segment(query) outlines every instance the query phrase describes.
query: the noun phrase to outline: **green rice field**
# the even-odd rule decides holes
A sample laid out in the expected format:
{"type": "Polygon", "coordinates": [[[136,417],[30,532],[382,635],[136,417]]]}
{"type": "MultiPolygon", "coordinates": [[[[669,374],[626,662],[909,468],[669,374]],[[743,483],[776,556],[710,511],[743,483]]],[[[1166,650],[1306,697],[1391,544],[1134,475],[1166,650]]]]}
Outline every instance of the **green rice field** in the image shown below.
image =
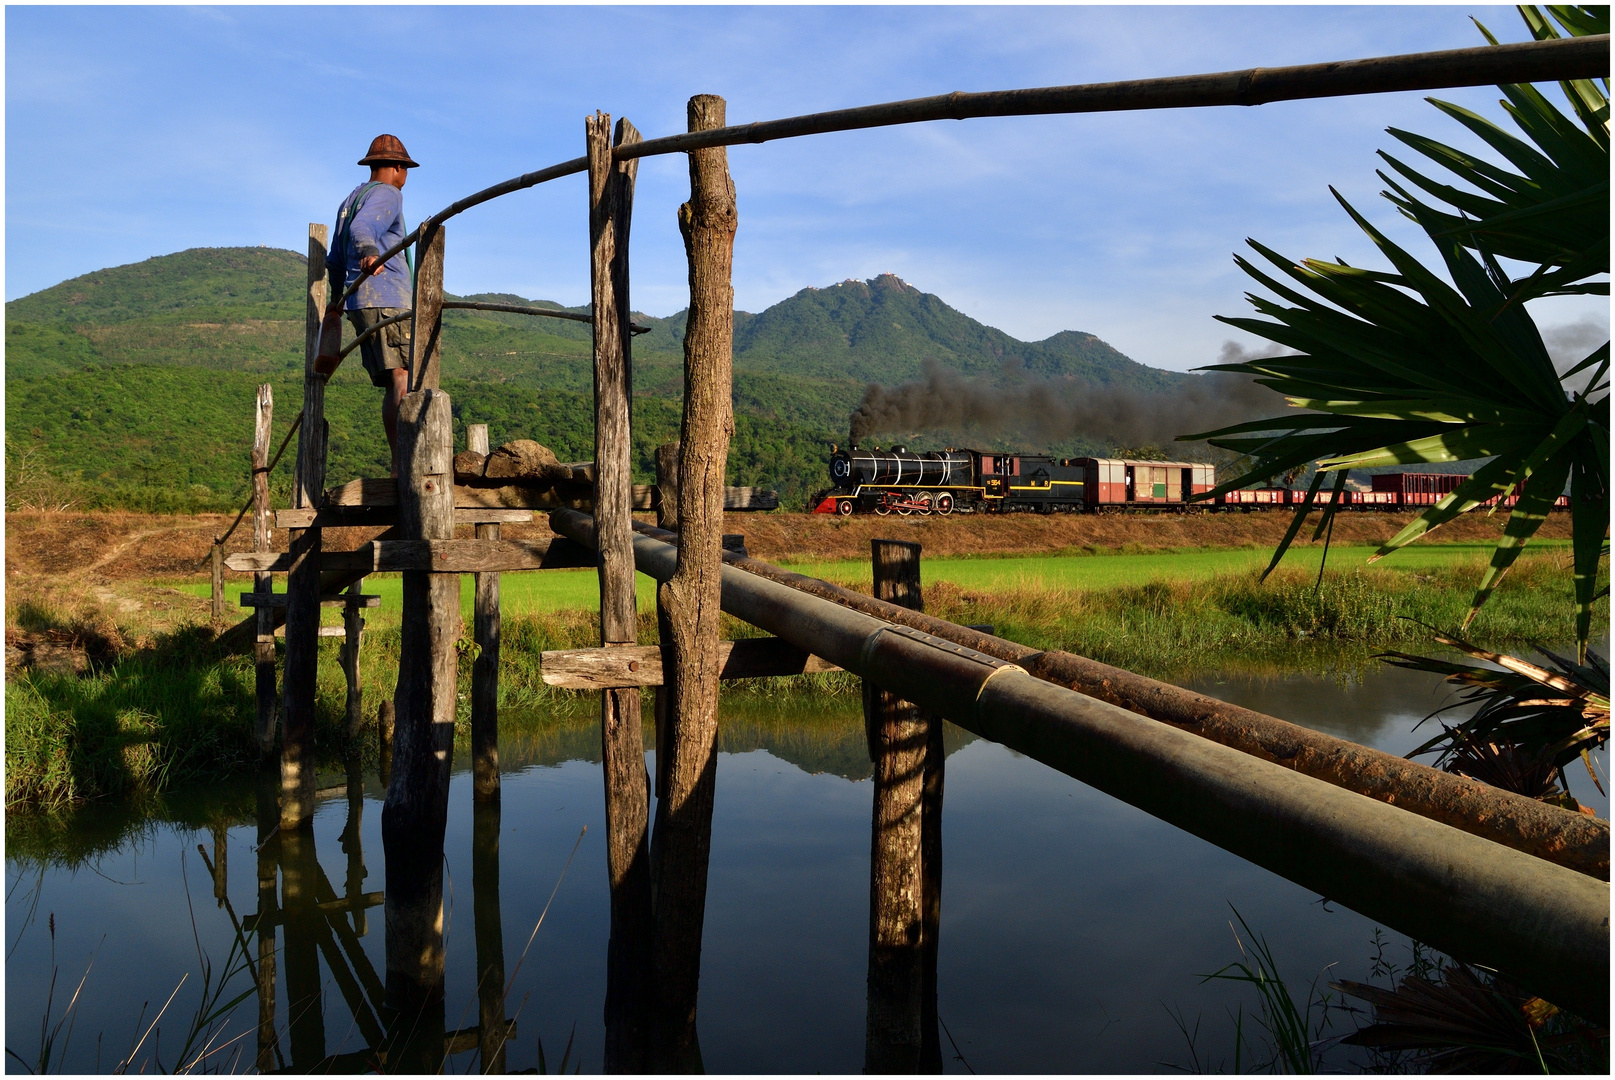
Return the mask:
{"type": "MultiPolygon", "coordinates": [[[[1219,575],[1261,571],[1272,554],[1269,549],[1198,549],[1194,551],[973,558],[940,558],[924,560],[922,574],[925,583],[948,581],[966,590],[1001,591],[1034,587],[1089,590],[1139,586],[1155,582],[1208,580],[1219,575]]],[[[502,608],[507,615],[598,609],[598,581],[592,569],[510,573],[501,578],[502,608]]],[[[1387,573],[1415,573],[1488,559],[1493,546],[1486,543],[1414,544],[1373,565],[1387,573]]],[[[871,575],[868,560],[788,563],[790,570],[850,586],[869,586],[871,575]]],[[[395,574],[377,574],[365,580],[365,593],[381,596],[380,613],[397,613],[401,604],[401,578],[395,574]]],[[[1342,571],[1363,567],[1375,549],[1368,546],[1334,546],[1329,551],[1329,566],[1342,571]]],[[[1290,550],[1282,567],[1316,572],[1322,555],[1321,545],[1290,550]]],[[[636,576],[639,610],[648,611],[654,606],[654,581],[643,575],[636,576]]],[[[1568,558],[1568,542],[1538,541],[1529,549],[1540,554],[1562,549],[1568,558]]],[[[471,614],[473,579],[462,575],[462,604],[467,618],[471,614]]],[[[244,576],[225,585],[228,601],[251,588],[244,576]]],[[[208,596],[210,586],[205,582],[186,582],[177,587],[191,595],[208,596]]],[[[326,622],[339,622],[335,608],[327,612],[326,622]]]]}

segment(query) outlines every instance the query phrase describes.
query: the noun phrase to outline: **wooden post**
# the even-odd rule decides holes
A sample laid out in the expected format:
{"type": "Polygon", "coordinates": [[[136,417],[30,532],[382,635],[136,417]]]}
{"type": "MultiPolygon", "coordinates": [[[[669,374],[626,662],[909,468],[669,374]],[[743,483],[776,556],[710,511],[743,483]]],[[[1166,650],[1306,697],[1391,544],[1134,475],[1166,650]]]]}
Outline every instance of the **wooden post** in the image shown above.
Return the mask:
{"type": "MultiPolygon", "coordinates": [[[[941,716],[922,710],[920,714],[926,733],[921,821],[922,925],[921,994],[921,1041],[920,1072],[941,1074],[943,1067],[937,1006],[937,976],[943,859],[941,830],[945,771],[944,721],[941,716]]],[[[917,608],[923,611],[923,605],[916,596],[917,608]]]]}
{"type": "Polygon", "coordinates": [[[346,750],[349,755],[358,753],[358,741],[363,722],[362,687],[360,681],[360,650],[365,621],[359,602],[363,578],[349,585],[346,594],[348,598],[343,610],[344,628],[344,642],[341,652],[341,659],[346,681],[346,711],[345,722],[346,750]]]}
{"type": "MultiPolygon", "coordinates": [[[[676,574],[659,589],[668,614],[672,698],[667,737],[667,791],[657,805],[654,980],[657,996],[654,1067],[660,1071],[690,1071],[702,1068],[695,1021],[715,785],[723,501],[728,446],[732,431],[733,244],[737,225],[735,197],[724,148],[690,151],[691,198],[678,212],[689,265],[690,297],[685,341],[684,392],[678,475],[679,531],[676,574]]],[[[701,94],[688,101],[688,128],[695,132],[724,126],[725,104],[721,97],[701,94]]]]}
{"type": "MultiPolygon", "coordinates": [[[[444,963],[442,933],[442,858],[452,755],[457,683],[457,641],[460,635],[459,580],[455,575],[408,570],[403,576],[399,682],[396,689],[392,772],[382,816],[385,857],[386,986],[389,1006],[402,1012],[436,1016],[441,1024],[444,963]]],[[[400,406],[398,424],[399,483],[398,527],[402,537],[413,540],[453,537],[451,402],[441,390],[429,389],[406,395],[400,406]]],[[[430,1039],[424,1051],[410,1040],[411,1052],[429,1053],[430,1039]]],[[[417,350],[427,336],[417,336],[417,350]]]]}
{"type": "Polygon", "coordinates": [[[211,596],[212,604],[211,617],[215,628],[221,626],[224,618],[224,582],[223,545],[216,541],[211,550],[211,596]]]}
{"type": "MultiPolygon", "coordinates": [[[[603,646],[637,644],[637,613],[634,575],[630,417],[632,373],[629,321],[629,236],[637,161],[613,163],[611,117],[599,112],[585,120],[589,183],[595,410],[595,514],[603,646]]],[[[645,771],[639,689],[629,688],[602,691],[602,737],[611,915],[607,978],[605,1072],[648,1072],[651,908],[648,832],[648,779],[645,771]]],[[[639,142],[639,132],[625,119],[619,119],[614,137],[617,144],[639,142]]]]}
{"type": "MultiPolygon", "coordinates": [[[[928,728],[917,707],[864,681],[865,726],[875,771],[872,820],[870,933],[867,996],[865,1073],[913,1073],[919,1070],[922,1046],[923,934],[925,900],[922,869],[922,810],[928,728]]],[[[920,544],[876,539],[871,541],[875,598],[917,610],[923,609],[920,579],[920,544]]]]}
{"type": "MultiPolygon", "coordinates": [[[[281,829],[300,829],[311,821],[314,808],[314,773],[313,746],[320,611],[319,580],[320,528],[289,530],[293,564],[288,576],[285,639],[286,645],[282,731],[281,829]]],[[[326,426],[323,415],[325,378],[314,370],[327,291],[325,259],[327,227],[318,223],[309,225],[307,272],[304,399],[294,486],[294,508],[316,508],[323,495],[326,459],[326,426]]]]}
{"type": "Polygon", "coordinates": [[[395,706],[393,700],[385,699],[378,704],[377,719],[379,759],[378,768],[380,781],[384,787],[390,787],[395,727],[395,706]]]}
{"type": "Polygon", "coordinates": [[[212,829],[214,848],[212,875],[214,894],[218,906],[222,907],[228,896],[227,883],[228,831],[227,825],[215,824],[212,829]]]}
{"type": "Polygon", "coordinates": [[[482,801],[473,804],[472,880],[474,931],[478,980],[479,1022],[478,1041],[482,1074],[504,1074],[506,1061],[505,974],[499,889],[500,882],[499,849],[501,812],[497,801],[482,801]]]}
{"type": "MultiPolygon", "coordinates": [[[[500,575],[497,571],[474,574],[474,639],[479,651],[473,664],[471,701],[471,731],[473,762],[473,801],[497,801],[501,792],[498,759],[498,688],[501,636],[500,575]]],[[[467,449],[485,455],[491,451],[487,424],[475,424],[467,426],[467,449]]],[[[500,540],[501,528],[497,522],[475,525],[477,539],[500,540]]]]}
{"type": "MultiPolygon", "coordinates": [[[[429,219],[422,223],[416,247],[416,275],[412,321],[412,344],[409,388],[411,392],[438,388],[440,379],[441,323],[443,296],[443,272],[445,249],[445,230],[443,226],[429,219]]],[[[405,475],[400,463],[399,476],[405,475]]]]}
{"type": "MultiPolygon", "coordinates": [[[[255,592],[264,598],[256,609],[256,637],[254,647],[256,706],[254,736],[261,759],[268,760],[273,753],[277,707],[274,609],[266,601],[273,592],[273,573],[261,572],[255,575],[255,592]]],[[[273,399],[271,384],[258,386],[255,416],[255,427],[251,461],[253,489],[254,530],[253,543],[255,552],[271,551],[272,511],[269,488],[269,457],[272,433],[273,399]]]]}
{"type": "MultiPolygon", "coordinates": [[[[678,530],[678,475],[679,443],[675,441],[658,446],[655,457],[657,490],[657,527],[674,532],[678,530]]],[[[654,689],[655,770],[655,794],[658,799],[665,797],[668,759],[667,744],[668,718],[676,711],[672,705],[672,686],[665,682],[654,689]]],[[[659,645],[671,642],[672,631],[665,604],[658,589],[656,605],[659,645]]]]}

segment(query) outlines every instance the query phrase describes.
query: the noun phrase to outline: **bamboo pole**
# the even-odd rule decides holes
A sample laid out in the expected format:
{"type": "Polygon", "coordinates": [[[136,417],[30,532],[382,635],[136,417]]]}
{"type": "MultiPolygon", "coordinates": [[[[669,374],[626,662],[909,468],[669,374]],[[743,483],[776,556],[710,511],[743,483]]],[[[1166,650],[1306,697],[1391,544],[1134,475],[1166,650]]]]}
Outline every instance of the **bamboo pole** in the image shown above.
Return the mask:
{"type": "MultiPolygon", "coordinates": [[[[299,829],[310,823],[314,808],[314,729],[320,607],[320,571],[321,529],[289,530],[292,567],[288,575],[281,773],[281,829],[299,829]]],[[[323,493],[326,458],[326,425],[323,415],[325,380],[315,373],[321,317],[325,307],[327,287],[325,263],[327,227],[318,223],[309,225],[305,319],[305,360],[304,395],[294,487],[294,507],[316,507],[323,493]]]]}
{"type": "MultiPolygon", "coordinates": [[[[473,796],[475,801],[497,801],[501,792],[498,758],[498,689],[501,635],[500,574],[494,571],[474,574],[474,639],[479,651],[473,663],[471,724],[473,764],[473,796]]],[[[487,424],[467,425],[467,449],[485,456],[491,451],[487,424]]],[[[502,537],[500,523],[481,523],[474,526],[477,539],[497,541],[502,537]]]]}
{"type": "MultiPolygon", "coordinates": [[[[922,1041],[924,891],[922,871],[922,810],[928,723],[916,706],[866,680],[863,684],[864,717],[873,769],[865,1073],[913,1073],[919,1070],[922,1041]]],[[[878,598],[907,608],[924,610],[920,578],[920,544],[873,538],[871,545],[874,592],[878,598]]]]}
{"type": "MultiPolygon", "coordinates": [[[[274,615],[266,600],[273,592],[273,573],[255,573],[254,591],[265,600],[256,609],[256,635],[254,645],[255,692],[256,703],[254,737],[261,758],[268,760],[273,753],[277,708],[274,615]]],[[[254,439],[251,458],[253,497],[253,548],[255,552],[271,551],[272,507],[270,503],[268,450],[272,439],[273,397],[271,384],[262,384],[257,389],[254,439]]]]}
{"type": "MultiPolygon", "coordinates": [[[[899,625],[910,627],[1026,668],[1033,675],[1329,783],[1605,881],[1609,880],[1610,824],[1326,734],[1086,658],[1054,650],[1044,652],[868,597],[834,584],[784,570],[762,561],[725,553],[725,562],[751,574],[899,625]]],[[[676,537],[637,523],[636,530],[671,544],[676,537]]]]}
{"type": "MultiPolygon", "coordinates": [[[[663,1071],[692,1071],[701,1067],[696,1021],[701,945],[715,787],[723,496],[728,446],[732,431],[733,244],[737,225],[735,193],[723,149],[708,149],[690,154],[691,198],[678,211],[689,267],[690,295],[685,342],[684,396],[680,441],[677,570],[659,592],[668,615],[672,700],[665,746],[668,759],[665,797],[658,801],[656,820],[655,949],[654,979],[658,998],[654,1066],[663,1071]]],[[[689,129],[696,132],[723,126],[726,102],[716,95],[698,95],[688,102],[689,129]]]]}
{"type": "MultiPolygon", "coordinates": [[[[632,541],[631,411],[632,365],[629,327],[629,238],[637,162],[613,166],[611,117],[598,112],[585,120],[589,181],[595,411],[596,510],[602,647],[638,644],[632,541]]],[[[651,906],[648,835],[648,791],[642,736],[640,691],[636,687],[602,691],[602,738],[611,914],[606,997],[604,1071],[638,1073],[647,1071],[651,906]]],[[[625,119],[619,119],[614,137],[619,143],[638,140],[638,131],[625,119]]]]}

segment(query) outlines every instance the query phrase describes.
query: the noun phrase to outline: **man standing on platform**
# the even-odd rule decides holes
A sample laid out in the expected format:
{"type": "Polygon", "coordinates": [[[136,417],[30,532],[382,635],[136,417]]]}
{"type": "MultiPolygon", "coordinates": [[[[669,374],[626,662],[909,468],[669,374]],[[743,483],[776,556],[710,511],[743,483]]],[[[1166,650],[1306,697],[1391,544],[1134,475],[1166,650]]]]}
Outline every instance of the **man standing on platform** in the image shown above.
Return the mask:
{"type": "MultiPolygon", "coordinates": [[[[380,256],[403,240],[408,231],[403,214],[401,193],[409,169],[419,167],[396,136],[385,134],[377,136],[358,165],[370,167],[370,180],[359,185],[340,205],[327,262],[332,302],[366,271],[376,268],[345,302],[346,312],[357,334],[409,311],[413,301],[413,270],[407,249],[377,267],[380,256]]],[[[360,345],[363,364],[374,385],[384,390],[382,416],[396,474],[396,427],[399,404],[408,390],[408,366],[411,347],[411,323],[406,317],[379,330],[360,345]]],[[[335,340],[340,341],[340,310],[328,309],[322,341],[335,331],[335,340]]]]}

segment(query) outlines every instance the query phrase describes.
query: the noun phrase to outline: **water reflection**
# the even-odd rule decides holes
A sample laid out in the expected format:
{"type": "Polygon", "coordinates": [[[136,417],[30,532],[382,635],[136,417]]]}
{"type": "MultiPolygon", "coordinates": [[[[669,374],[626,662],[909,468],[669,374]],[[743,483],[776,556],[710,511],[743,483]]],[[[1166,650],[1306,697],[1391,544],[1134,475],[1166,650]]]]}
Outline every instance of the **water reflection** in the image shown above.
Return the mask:
{"type": "MultiPolygon", "coordinates": [[[[378,776],[352,768],[324,777],[313,828],[293,837],[278,834],[274,777],[175,793],[141,811],[117,804],[86,809],[68,832],[51,832],[43,821],[8,821],[8,1042],[29,1060],[53,963],[70,986],[96,956],[62,1068],[110,1069],[148,1000],[144,1025],[187,975],[163,1028],[193,1000],[198,952],[222,958],[240,934],[252,960],[224,999],[249,992],[218,1042],[241,1038],[241,1067],[270,1071],[517,1071],[557,1065],[570,1044],[569,1067],[602,1068],[608,918],[598,719],[505,720],[503,805],[471,804],[466,774],[455,784],[440,867],[441,900],[409,934],[435,947],[439,975],[412,1012],[392,1005],[383,937],[378,776]],[[566,860],[583,825],[589,829],[570,872],[566,860]],[[210,880],[195,873],[200,842],[210,880]],[[55,954],[44,922],[55,914],[55,954]]],[[[1165,1004],[1205,1020],[1204,1050],[1225,1051],[1224,1011],[1249,1006],[1237,989],[1196,979],[1236,958],[1228,902],[1264,933],[1298,987],[1335,962],[1331,977],[1364,978],[1374,929],[1364,920],[1032,762],[946,726],[948,904],[928,884],[941,859],[922,849],[919,1068],[953,1071],[1143,1071],[1190,1060],[1165,1004]]],[[[710,1071],[857,1071],[869,1064],[868,1025],[881,986],[870,970],[872,773],[865,730],[855,701],[725,700],[700,985],[702,1061],[710,1071]]],[[[1399,696],[1370,681],[1341,693],[1330,680],[1297,679],[1198,688],[1395,750],[1405,718],[1428,713],[1429,679],[1399,696]]],[[[172,1036],[148,1041],[131,1068],[171,1066],[172,1036]]]]}

